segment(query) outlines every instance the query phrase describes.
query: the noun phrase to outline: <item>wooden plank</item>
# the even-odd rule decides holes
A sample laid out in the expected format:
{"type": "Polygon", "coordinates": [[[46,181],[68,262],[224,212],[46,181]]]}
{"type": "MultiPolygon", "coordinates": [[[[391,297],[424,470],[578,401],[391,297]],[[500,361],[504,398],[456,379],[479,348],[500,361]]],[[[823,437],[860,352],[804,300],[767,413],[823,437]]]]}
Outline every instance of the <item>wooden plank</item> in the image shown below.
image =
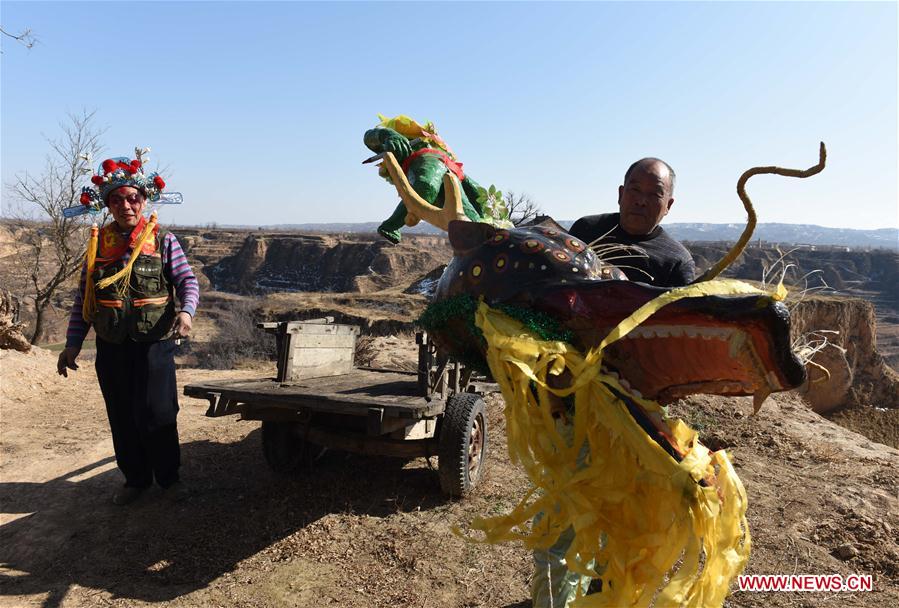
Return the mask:
{"type": "MultiPolygon", "coordinates": [[[[420,418],[418,421],[411,420],[407,418],[397,418],[384,418],[381,422],[380,433],[383,435],[390,434],[395,438],[400,439],[404,439],[403,435],[403,431],[410,426],[422,421],[420,418]]],[[[431,420],[436,426],[436,420],[433,418],[427,418],[423,420],[431,420]]]]}
{"type": "Polygon", "coordinates": [[[416,419],[427,416],[433,416],[442,413],[445,405],[442,400],[427,400],[423,398],[387,399],[342,394],[312,393],[289,389],[294,387],[283,387],[276,383],[269,381],[268,383],[251,387],[230,387],[223,384],[213,385],[189,385],[185,387],[185,395],[204,399],[209,393],[217,393],[221,395],[220,399],[241,403],[253,407],[281,407],[291,409],[306,409],[358,416],[367,416],[369,408],[383,408],[385,417],[394,417],[416,419]]]}
{"type": "Polygon", "coordinates": [[[332,316],[327,316],[321,318],[309,319],[301,321],[292,322],[290,323],[307,324],[333,324],[336,319],[332,316]]]}
{"type": "Polygon", "coordinates": [[[399,431],[394,435],[402,433],[402,437],[397,437],[406,440],[416,440],[434,438],[436,429],[436,420],[432,418],[420,420],[411,425],[406,426],[402,431],[399,431]]]}
{"type": "Polygon", "coordinates": [[[263,407],[245,404],[240,409],[240,420],[275,421],[297,422],[301,423],[306,421],[307,410],[288,409],[283,407],[263,407]]]}
{"type": "Polygon", "coordinates": [[[289,353],[289,337],[284,331],[283,326],[279,326],[276,335],[277,357],[277,377],[280,382],[286,380],[287,376],[289,353]]]}
{"type": "Polygon", "coordinates": [[[302,324],[328,324],[334,322],[334,316],[322,317],[324,318],[309,319],[300,321],[278,322],[259,322],[255,324],[257,328],[268,330],[276,330],[282,327],[287,327],[296,326],[302,324]]]}
{"type": "Polygon", "coordinates": [[[326,334],[357,335],[360,331],[358,326],[325,324],[310,324],[302,323],[294,324],[292,323],[287,326],[287,332],[292,334],[315,335],[326,334]]]}
{"type": "Polygon", "coordinates": [[[309,378],[340,375],[350,372],[353,366],[354,348],[296,348],[291,352],[289,372],[284,380],[288,382],[309,378]]]}
{"type": "Polygon", "coordinates": [[[435,455],[437,450],[437,443],[435,439],[407,440],[395,440],[378,437],[376,438],[353,434],[328,431],[313,426],[306,431],[304,435],[308,441],[317,445],[362,454],[413,458],[418,457],[435,455]]]}
{"type": "Polygon", "coordinates": [[[355,335],[351,334],[337,333],[328,333],[324,334],[308,334],[293,336],[291,341],[292,346],[295,350],[310,349],[333,348],[343,348],[354,349],[356,340],[355,335]]]}
{"type": "MultiPolygon", "coordinates": [[[[390,389],[390,385],[386,385],[384,391],[376,390],[381,387],[363,387],[347,390],[334,390],[328,387],[313,387],[290,384],[283,384],[270,380],[256,383],[224,383],[204,385],[188,385],[185,389],[184,394],[191,397],[206,398],[210,394],[217,394],[237,392],[252,394],[277,394],[289,397],[293,395],[329,395],[335,398],[344,398],[348,400],[358,397],[389,404],[393,403],[402,404],[427,403],[429,399],[412,394],[412,389],[405,394],[399,393],[390,389]]],[[[410,388],[407,383],[402,383],[403,387],[410,388]]]]}
{"type": "MultiPolygon", "coordinates": [[[[301,390],[305,389],[329,392],[335,392],[352,389],[363,389],[367,387],[390,386],[391,390],[398,389],[402,384],[414,384],[414,373],[401,371],[363,368],[355,368],[346,374],[336,377],[310,379],[291,385],[291,389],[301,390]]],[[[187,386],[237,387],[242,386],[279,386],[276,379],[270,377],[264,378],[218,380],[191,384],[187,386]]]]}
{"type": "Polygon", "coordinates": [[[426,332],[418,332],[416,335],[416,342],[418,345],[418,364],[417,371],[418,391],[420,395],[430,395],[429,384],[429,378],[432,358],[431,349],[431,345],[428,339],[426,332]]]}
{"type": "Polygon", "coordinates": [[[355,347],[355,339],[359,332],[358,327],[345,325],[290,323],[285,329],[289,338],[289,348],[283,368],[279,368],[279,380],[290,382],[308,378],[346,374],[352,369],[355,347]]]}

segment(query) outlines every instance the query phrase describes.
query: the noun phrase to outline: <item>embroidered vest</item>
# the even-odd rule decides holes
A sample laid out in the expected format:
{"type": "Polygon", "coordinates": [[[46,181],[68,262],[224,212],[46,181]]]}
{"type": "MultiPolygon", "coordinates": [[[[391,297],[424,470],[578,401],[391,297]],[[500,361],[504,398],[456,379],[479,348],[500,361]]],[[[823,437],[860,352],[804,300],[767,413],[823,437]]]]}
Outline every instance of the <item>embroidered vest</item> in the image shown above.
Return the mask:
{"type": "MultiPolygon", "coordinates": [[[[166,232],[160,231],[145,243],[141,252],[131,252],[137,256],[127,286],[123,290],[120,281],[95,291],[97,308],[93,320],[94,329],[98,336],[105,341],[120,344],[128,338],[140,342],[156,341],[164,337],[172,328],[176,317],[172,286],[165,277],[161,254],[166,232]]],[[[113,275],[124,268],[133,238],[144,226],[139,226],[132,235],[130,242],[120,234],[115,223],[100,229],[95,270],[92,277],[95,285],[102,279],[113,275]]]]}

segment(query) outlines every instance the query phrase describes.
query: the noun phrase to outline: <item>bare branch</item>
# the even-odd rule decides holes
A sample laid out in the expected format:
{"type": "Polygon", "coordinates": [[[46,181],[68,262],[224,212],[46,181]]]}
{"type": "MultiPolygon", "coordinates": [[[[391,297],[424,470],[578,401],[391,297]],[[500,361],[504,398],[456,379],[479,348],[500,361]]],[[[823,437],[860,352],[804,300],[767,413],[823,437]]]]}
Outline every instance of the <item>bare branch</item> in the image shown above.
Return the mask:
{"type": "Polygon", "coordinates": [[[538,205],[528,194],[517,194],[510,191],[505,194],[504,198],[509,211],[510,218],[515,226],[519,226],[528,223],[542,213],[538,205]]]}
{"type": "Polygon", "coordinates": [[[4,30],[0,25],[0,35],[6,36],[18,42],[30,50],[39,41],[34,37],[30,28],[27,28],[18,34],[13,34],[4,30]]]}

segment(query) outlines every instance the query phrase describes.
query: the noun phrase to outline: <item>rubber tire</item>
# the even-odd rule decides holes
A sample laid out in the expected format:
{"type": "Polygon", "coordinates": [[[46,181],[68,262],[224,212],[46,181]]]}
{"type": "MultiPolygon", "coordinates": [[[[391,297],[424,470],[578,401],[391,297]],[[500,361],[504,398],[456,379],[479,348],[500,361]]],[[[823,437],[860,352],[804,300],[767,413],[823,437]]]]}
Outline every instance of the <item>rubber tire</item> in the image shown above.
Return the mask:
{"type": "Polygon", "coordinates": [[[299,470],[308,459],[308,447],[296,431],[297,423],[286,421],[263,421],[261,432],[263,453],[266,461],[272,471],[278,474],[288,475],[299,470]]]}
{"type": "Polygon", "coordinates": [[[441,489],[451,497],[463,497],[470,493],[482,477],[485,469],[488,445],[485,403],[478,394],[460,393],[449,398],[440,425],[438,441],[438,471],[441,489]],[[475,448],[476,453],[473,459],[469,458],[471,444],[473,440],[479,445],[475,448]],[[477,460],[476,464],[469,460],[477,460]],[[472,437],[474,431],[477,437],[472,437]]]}

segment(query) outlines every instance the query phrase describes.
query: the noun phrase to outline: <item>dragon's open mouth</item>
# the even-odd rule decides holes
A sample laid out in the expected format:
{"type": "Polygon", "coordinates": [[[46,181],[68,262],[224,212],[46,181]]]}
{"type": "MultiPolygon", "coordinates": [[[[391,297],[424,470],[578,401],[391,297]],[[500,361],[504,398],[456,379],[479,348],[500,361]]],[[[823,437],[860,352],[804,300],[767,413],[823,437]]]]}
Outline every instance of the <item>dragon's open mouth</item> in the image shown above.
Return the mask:
{"type": "MultiPolygon", "coordinates": [[[[691,394],[755,395],[758,405],[769,393],[795,388],[805,380],[805,368],[789,347],[789,315],[786,307],[769,296],[761,295],[707,296],[676,301],[663,307],[621,339],[607,348],[604,361],[618,370],[639,396],[666,402],[691,394]]],[[[601,281],[555,290],[547,290],[529,304],[551,315],[573,332],[582,347],[591,348],[601,343],[613,328],[632,312],[666,290],[626,281],[601,281]]]]}

